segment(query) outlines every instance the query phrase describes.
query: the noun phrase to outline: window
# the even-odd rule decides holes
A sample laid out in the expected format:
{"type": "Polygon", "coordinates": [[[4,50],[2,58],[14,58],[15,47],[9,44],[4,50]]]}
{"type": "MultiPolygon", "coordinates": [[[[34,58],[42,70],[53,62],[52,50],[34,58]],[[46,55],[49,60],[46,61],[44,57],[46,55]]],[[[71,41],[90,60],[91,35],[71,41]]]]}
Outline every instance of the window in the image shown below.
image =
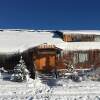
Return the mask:
{"type": "Polygon", "coordinates": [[[79,63],[78,62],[78,53],[74,53],[73,62],[75,64],[79,63]]]}
{"type": "Polygon", "coordinates": [[[74,53],[73,62],[75,64],[84,62],[88,61],[88,54],[86,53],[81,52],[83,53],[74,53]]]}
{"type": "Polygon", "coordinates": [[[79,53],[79,62],[83,62],[88,61],[88,58],[87,53],[79,53]]]}

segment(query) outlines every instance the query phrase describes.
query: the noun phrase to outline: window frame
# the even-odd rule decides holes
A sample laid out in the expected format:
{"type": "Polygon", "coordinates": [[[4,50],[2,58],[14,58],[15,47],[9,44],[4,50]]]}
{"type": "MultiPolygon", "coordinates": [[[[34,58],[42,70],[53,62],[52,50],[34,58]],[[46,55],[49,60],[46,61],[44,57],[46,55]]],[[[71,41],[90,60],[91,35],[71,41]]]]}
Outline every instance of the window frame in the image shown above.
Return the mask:
{"type": "Polygon", "coordinates": [[[74,52],[73,59],[74,64],[83,63],[85,63],[89,61],[89,56],[88,52],[74,52]],[[83,61],[80,61],[80,59],[79,55],[81,55],[82,53],[82,55],[86,54],[84,55],[88,57],[84,57],[87,58],[83,61]],[[76,61],[76,62],[75,63],[75,61],[76,61]]]}

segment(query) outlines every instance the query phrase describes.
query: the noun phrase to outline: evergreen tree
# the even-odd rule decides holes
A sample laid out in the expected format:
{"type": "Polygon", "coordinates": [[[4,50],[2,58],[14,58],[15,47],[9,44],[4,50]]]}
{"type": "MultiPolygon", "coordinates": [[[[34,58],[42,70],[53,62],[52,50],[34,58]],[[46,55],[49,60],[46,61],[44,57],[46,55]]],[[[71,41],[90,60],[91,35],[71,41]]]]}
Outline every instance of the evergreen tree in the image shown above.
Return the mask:
{"type": "Polygon", "coordinates": [[[12,81],[22,82],[23,81],[28,81],[29,77],[29,71],[28,71],[24,61],[22,58],[22,55],[19,62],[19,64],[17,64],[14,68],[14,73],[11,78],[12,81]]]}

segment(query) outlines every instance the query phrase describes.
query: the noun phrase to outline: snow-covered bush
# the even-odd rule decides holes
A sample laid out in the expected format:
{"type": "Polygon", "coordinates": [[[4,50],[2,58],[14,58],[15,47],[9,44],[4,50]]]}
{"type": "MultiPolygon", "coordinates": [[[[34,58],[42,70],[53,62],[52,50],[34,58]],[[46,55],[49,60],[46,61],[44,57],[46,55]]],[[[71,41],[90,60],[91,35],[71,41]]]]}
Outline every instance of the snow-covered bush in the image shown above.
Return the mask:
{"type": "Polygon", "coordinates": [[[96,80],[99,81],[100,81],[100,77],[96,80]]]}
{"type": "Polygon", "coordinates": [[[5,67],[1,67],[0,70],[1,73],[8,72],[3,68],[5,67]]]}
{"type": "Polygon", "coordinates": [[[70,79],[76,82],[81,82],[82,80],[82,76],[81,78],[75,70],[68,78],[69,79],[70,79]]]}
{"type": "Polygon", "coordinates": [[[14,74],[12,74],[11,79],[13,81],[20,82],[24,81],[28,81],[29,77],[29,72],[26,67],[24,60],[22,59],[22,55],[19,62],[19,64],[17,64],[14,68],[14,74]]]}

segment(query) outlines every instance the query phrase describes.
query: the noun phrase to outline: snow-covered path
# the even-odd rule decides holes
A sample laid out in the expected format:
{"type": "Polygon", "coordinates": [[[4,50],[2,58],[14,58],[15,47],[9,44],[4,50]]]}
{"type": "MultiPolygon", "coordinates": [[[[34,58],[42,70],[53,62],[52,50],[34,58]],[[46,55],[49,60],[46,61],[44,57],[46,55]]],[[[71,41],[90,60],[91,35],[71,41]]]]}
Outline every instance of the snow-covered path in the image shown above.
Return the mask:
{"type": "Polygon", "coordinates": [[[77,82],[73,82],[73,81],[62,78],[63,79],[57,79],[53,78],[49,79],[43,79],[45,80],[38,78],[34,80],[31,79],[27,82],[20,83],[14,82],[13,82],[6,80],[0,79],[0,100],[100,100],[100,82],[88,81],[77,82]]]}

